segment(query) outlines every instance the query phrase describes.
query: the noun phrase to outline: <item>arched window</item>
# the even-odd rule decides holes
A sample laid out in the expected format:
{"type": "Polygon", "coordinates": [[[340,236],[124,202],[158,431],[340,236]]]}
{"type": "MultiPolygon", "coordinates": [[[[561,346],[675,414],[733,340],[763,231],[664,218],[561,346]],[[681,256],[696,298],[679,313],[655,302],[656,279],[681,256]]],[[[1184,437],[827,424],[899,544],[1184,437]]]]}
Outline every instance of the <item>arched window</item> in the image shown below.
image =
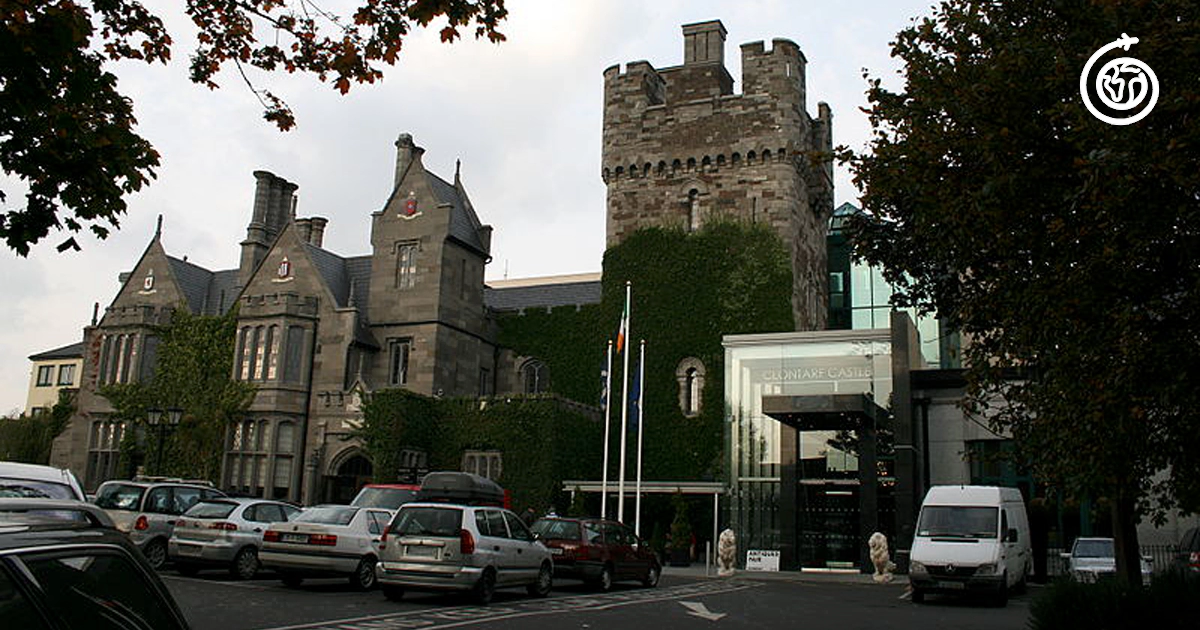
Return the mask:
{"type": "Polygon", "coordinates": [[[549,392],[549,370],[545,363],[539,360],[529,360],[521,368],[521,377],[524,394],[539,394],[549,392]]]}
{"type": "Polygon", "coordinates": [[[679,406],[685,417],[695,417],[701,413],[703,403],[702,398],[705,376],[705,369],[703,363],[696,358],[690,357],[682,360],[677,366],[676,375],[679,386],[679,406]]]}

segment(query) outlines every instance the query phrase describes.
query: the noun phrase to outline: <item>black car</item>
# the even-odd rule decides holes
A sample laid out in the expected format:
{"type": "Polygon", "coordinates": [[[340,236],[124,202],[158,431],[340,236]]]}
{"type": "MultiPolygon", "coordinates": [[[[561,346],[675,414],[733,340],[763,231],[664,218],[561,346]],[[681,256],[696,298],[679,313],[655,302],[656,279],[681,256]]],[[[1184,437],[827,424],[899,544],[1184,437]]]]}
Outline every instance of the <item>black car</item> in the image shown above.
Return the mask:
{"type": "Polygon", "coordinates": [[[34,499],[0,499],[0,625],[6,628],[40,630],[187,630],[189,626],[167,589],[139,551],[100,508],[83,502],[34,499]]]}

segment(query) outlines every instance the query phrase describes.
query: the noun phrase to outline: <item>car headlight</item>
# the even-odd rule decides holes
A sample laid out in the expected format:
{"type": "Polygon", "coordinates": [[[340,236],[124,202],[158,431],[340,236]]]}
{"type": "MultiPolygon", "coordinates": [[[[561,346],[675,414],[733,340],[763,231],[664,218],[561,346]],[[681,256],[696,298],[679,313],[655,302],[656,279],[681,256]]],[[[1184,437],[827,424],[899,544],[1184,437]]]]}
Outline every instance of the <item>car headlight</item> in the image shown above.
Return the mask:
{"type": "Polygon", "coordinates": [[[911,561],[909,568],[910,574],[927,574],[927,570],[925,566],[922,562],[916,561],[911,561]]]}
{"type": "Polygon", "coordinates": [[[974,575],[981,576],[992,576],[996,574],[997,570],[997,564],[993,563],[986,563],[978,566],[974,575]]]}

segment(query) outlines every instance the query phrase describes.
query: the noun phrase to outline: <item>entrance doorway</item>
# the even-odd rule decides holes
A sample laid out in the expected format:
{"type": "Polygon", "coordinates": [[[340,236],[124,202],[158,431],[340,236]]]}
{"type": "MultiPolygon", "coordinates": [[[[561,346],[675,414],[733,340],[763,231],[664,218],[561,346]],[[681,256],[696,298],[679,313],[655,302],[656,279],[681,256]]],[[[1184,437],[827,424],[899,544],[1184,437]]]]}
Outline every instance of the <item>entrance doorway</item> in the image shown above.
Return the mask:
{"type": "Polygon", "coordinates": [[[821,480],[800,480],[798,496],[798,530],[799,559],[802,568],[857,569],[860,552],[858,542],[860,530],[860,500],[857,482],[841,484],[826,483],[821,480]]]}
{"type": "Polygon", "coordinates": [[[370,461],[364,456],[356,453],[343,461],[338,467],[335,475],[326,477],[324,502],[342,504],[349,504],[362,486],[371,481],[373,477],[373,467],[370,461]]]}

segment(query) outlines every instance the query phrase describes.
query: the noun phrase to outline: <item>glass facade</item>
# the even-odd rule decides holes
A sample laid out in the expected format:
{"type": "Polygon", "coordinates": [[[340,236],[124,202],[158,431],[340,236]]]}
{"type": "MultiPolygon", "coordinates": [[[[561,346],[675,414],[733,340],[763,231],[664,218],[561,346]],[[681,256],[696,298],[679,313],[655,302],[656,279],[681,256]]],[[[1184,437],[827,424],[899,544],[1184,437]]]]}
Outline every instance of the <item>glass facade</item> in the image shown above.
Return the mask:
{"type": "MultiPolygon", "coordinates": [[[[864,394],[886,408],[891,395],[892,348],[889,328],[867,330],[725,336],[727,469],[729,480],[728,523],[738,533],[740,549],[777,549],[797,542],[785,539],[798,534],[783,525],[788,516],[781,513],[781,505],[800,503],[810,528],[818,514],[824,515],[824,525],[817,526],[824,545],[827,541],[824,532],[840,527],[835,522],[847,497],[857,496],[858,459],[836,430],[798,431],[763,413],[763,396],[818,396],[830,394],[864,394]],[[797,498],[781,498],[784,466],[796,466],[797,498]]],[[[793,526],[804,531],[805,522],[793,526]]],[[[801,548],[812,541],[800,540],[801,548]]]]}

